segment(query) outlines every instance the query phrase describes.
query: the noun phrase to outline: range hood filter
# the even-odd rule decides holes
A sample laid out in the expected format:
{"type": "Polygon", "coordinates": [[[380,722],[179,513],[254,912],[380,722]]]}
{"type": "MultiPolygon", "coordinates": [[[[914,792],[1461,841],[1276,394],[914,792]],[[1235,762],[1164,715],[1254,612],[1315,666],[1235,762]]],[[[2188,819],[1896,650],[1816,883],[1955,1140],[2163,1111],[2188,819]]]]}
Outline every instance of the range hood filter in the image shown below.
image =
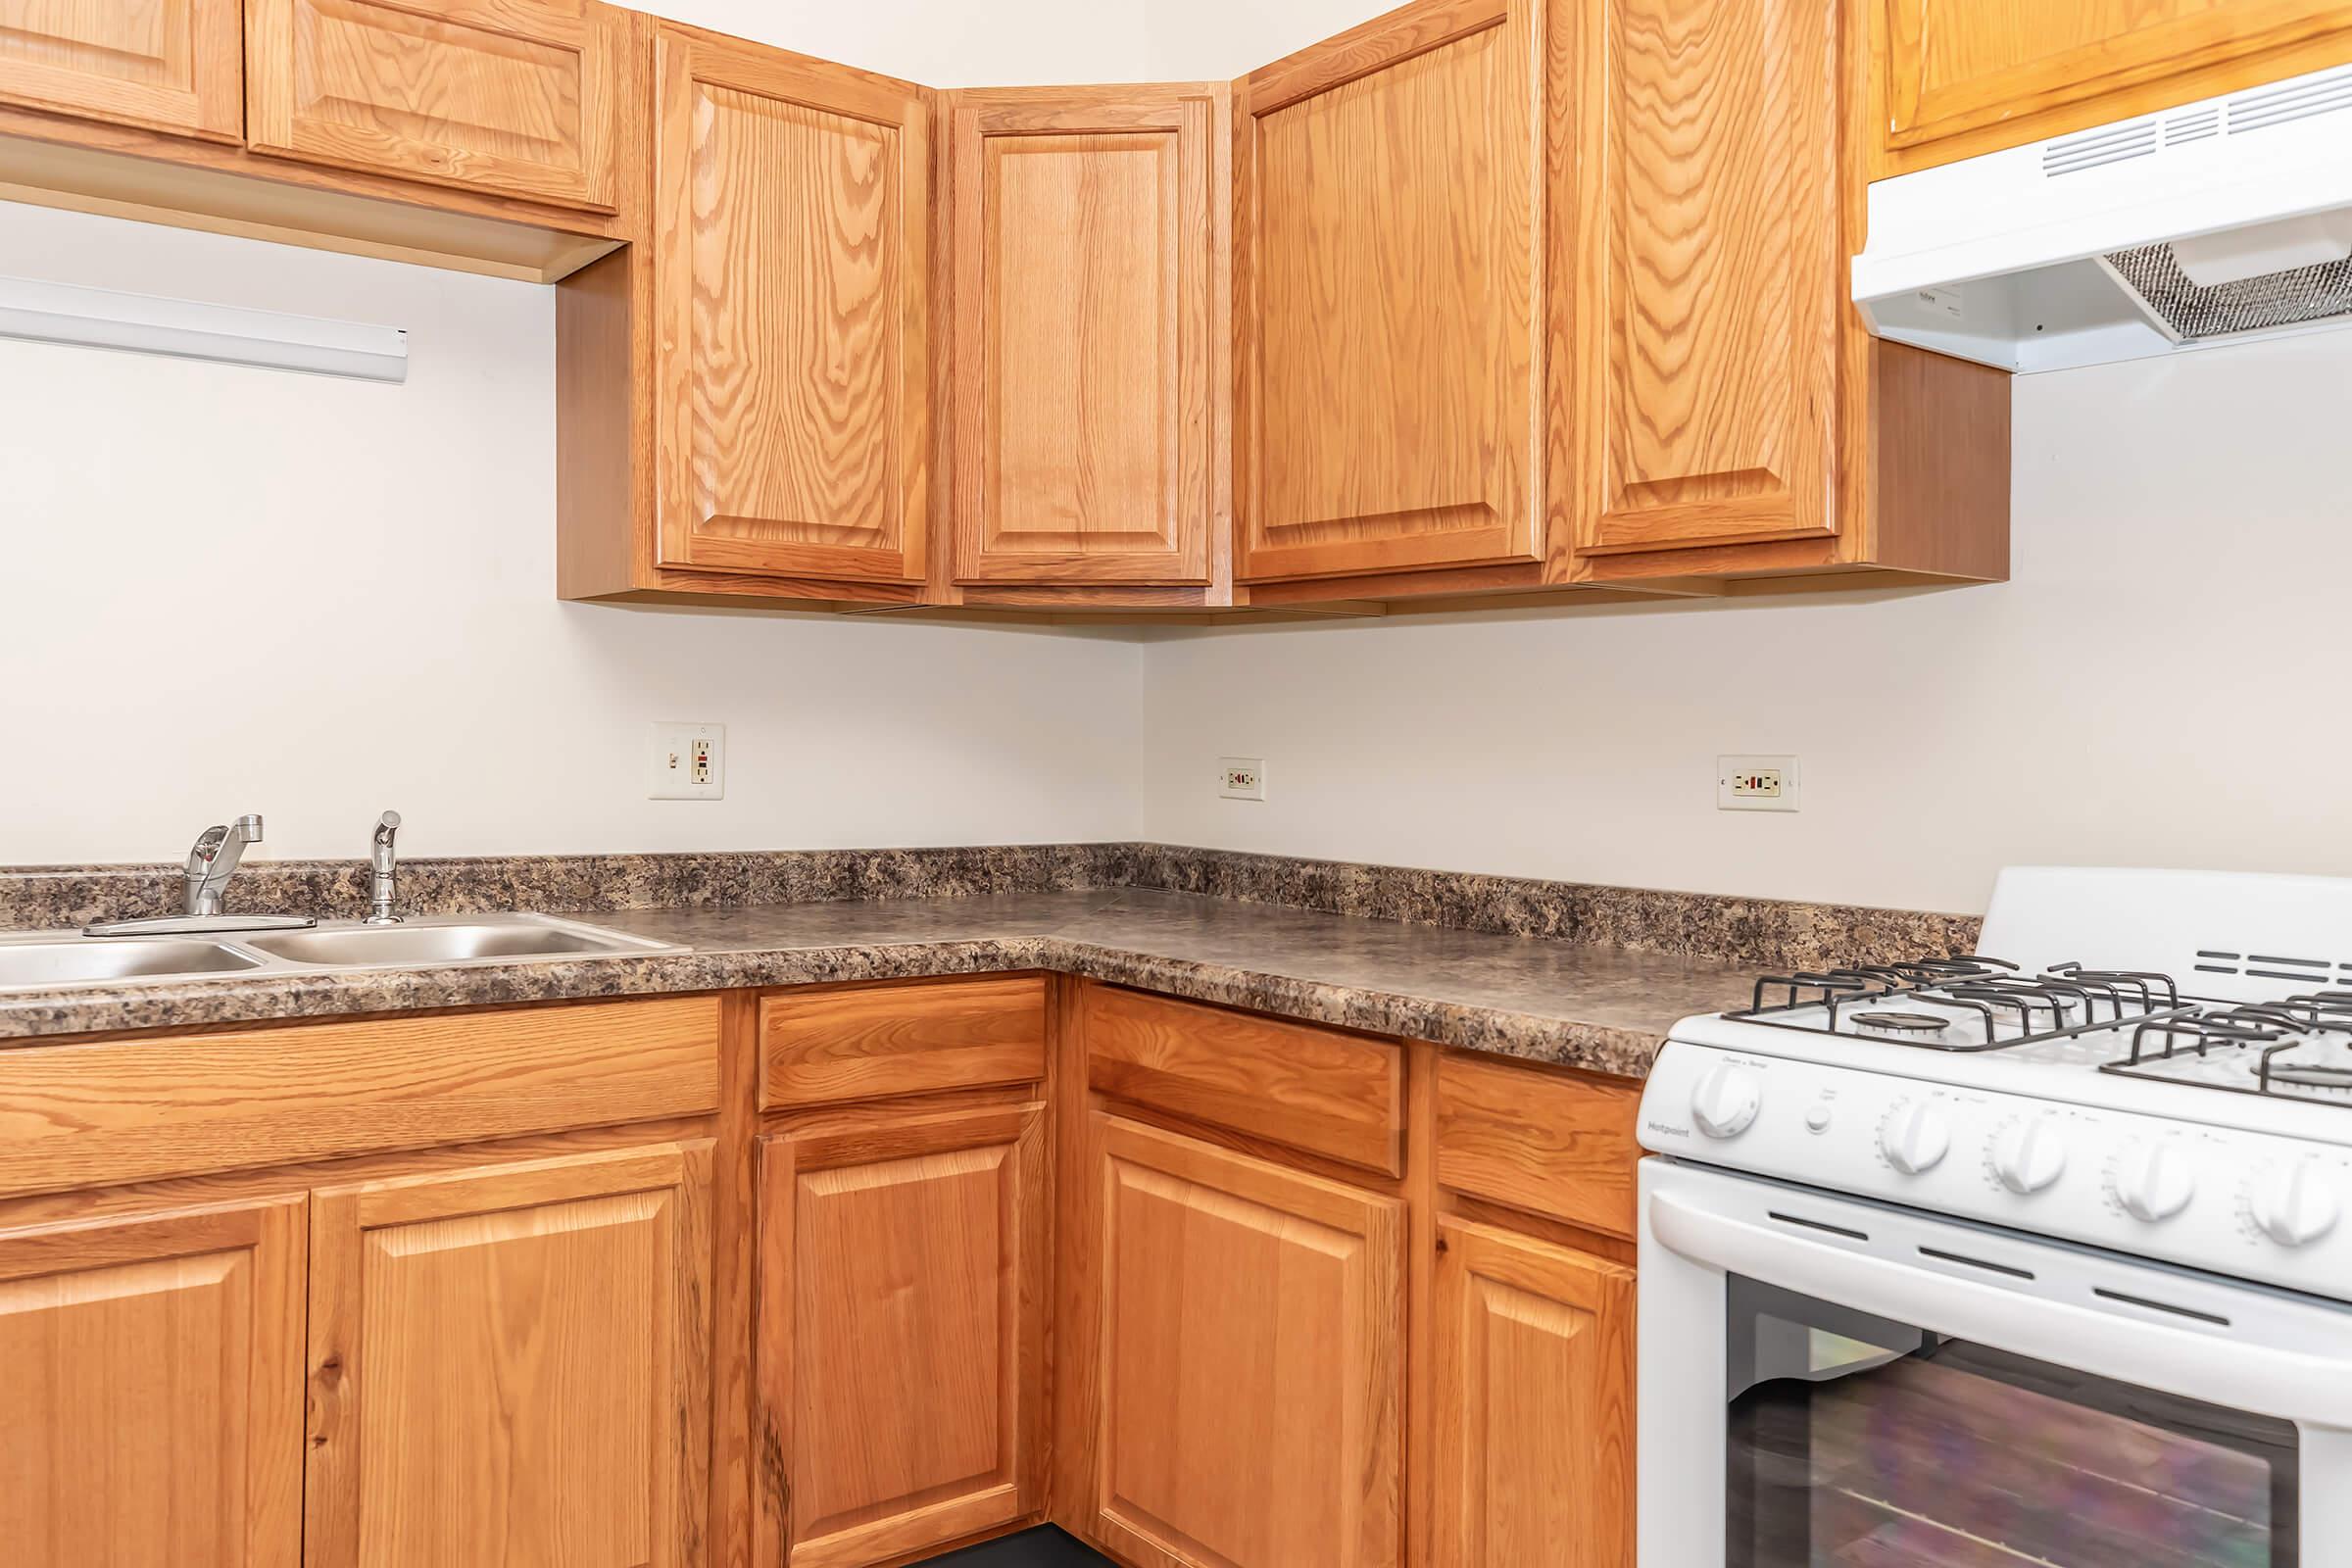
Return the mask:
{"type": "Polygon", "coordinates": [[[2185,273],[2171,243],[2156,243],[2106,254],[2105,263],[2176,341],[2185,343],[2352,317],[2352,259],[2331,261],[2201,287],[2185,273]]]}

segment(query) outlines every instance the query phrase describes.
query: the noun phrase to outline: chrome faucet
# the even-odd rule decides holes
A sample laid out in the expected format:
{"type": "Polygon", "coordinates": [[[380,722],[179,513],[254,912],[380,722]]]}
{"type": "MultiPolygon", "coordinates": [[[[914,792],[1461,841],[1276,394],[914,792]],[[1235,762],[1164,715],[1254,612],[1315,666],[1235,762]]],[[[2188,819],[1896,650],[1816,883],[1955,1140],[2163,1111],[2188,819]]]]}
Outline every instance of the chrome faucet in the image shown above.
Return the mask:
{"type": "Polygon", "coordinates": [[[191,851],[184,875],[184,913],[189,916],[218,916],[223,913],[223,892],[239,863],[245,847],[263,840],[263,818],[257,814],[245,814],[228,826],[215,825],[201,834],[191,851]]]}
{"type": "Polygon", "coordinates": [[[224,912],[223,895],[247,846],[263,841],[263,818],[258,814],[245,814],[231,824],[209,827],[198,837],[189,855],[183,876],[183,913],[100,922],[84,926],[84,934],[92,937],[299,929],[317,924],[313,916],[274,914],[230,915],[224,912]]]}
{"type": "Polygon", "coordinates": [[[364,923],[369,925],[386,925],[400,923],[403,917],[394,912],[396,890],[396,834],[403,821],[397,810],[387,809],[381,813],[372,833],[370,853],[371,866],[369,911],[364,923]]]}

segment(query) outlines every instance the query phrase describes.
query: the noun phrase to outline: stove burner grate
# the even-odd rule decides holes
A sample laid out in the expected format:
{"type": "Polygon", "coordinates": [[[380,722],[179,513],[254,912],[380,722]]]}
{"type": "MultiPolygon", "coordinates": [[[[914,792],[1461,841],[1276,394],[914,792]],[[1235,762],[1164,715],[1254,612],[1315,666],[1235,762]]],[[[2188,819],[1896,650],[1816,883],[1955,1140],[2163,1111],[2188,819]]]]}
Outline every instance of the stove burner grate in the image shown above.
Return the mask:
{"type": "Polygon", "coordinates": [[[2230,1092],[2332,1104],[2352,1104],[2352,1053],[2341,1066],[2307,1058],[2333,1044],[2352,1052],[2352,993],[2321,992],[2270,1003],[2228,1005],[2149,1019],[2134,1029],[2129,1057],[2102,1065],[2101,1071],[2230,1092]],[[2240,1054],[2249,1050],[2259,1054],[2239,1083],[2166,1072],[2165,1063],[2240,1054]]]}
{"type": "Polygon", "coordinates": [[[1951,1019],[1928,1013],[1897,1011],[1872,1011],[1852,1015],[1850,1021],[1858,1028],[1874,1029],[1901,1034],[1928,1034],[1940,1033],[1950,1026],[1951,1019]]]}
{"type": "Polygon", "coordinates": [[[2031,977],[2015,963],[1983,955],[1765,975],[1755,981],[1751,1009],[1727,1016],[1816,1033],[1856,1036],[1943,1052],[1976,1053],[2031,1045],[2181,1008],[2180,994],[2170,977],[2150,972],[2090,970],[2067,963],[2031,977]],[[1894,1007],[1905,1001],[1935,1006],[1941,1014],[1894,1007]]]}

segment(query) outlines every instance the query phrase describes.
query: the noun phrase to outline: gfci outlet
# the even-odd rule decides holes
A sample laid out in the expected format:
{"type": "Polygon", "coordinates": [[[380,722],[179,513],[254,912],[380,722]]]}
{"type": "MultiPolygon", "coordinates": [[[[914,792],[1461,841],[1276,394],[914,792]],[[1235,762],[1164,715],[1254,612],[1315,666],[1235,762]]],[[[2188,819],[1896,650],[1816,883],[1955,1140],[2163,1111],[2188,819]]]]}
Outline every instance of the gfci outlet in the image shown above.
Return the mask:
{"type": "Polygon", "coordinates": [[[1223,758],[1219,761],[1220,795],[1229,799],[1263,801],[1267,798],[1265,769],[1262,759],[1223,758]]]}
{"type": "Polygon", "coordinates": [[[1793,811],[1799,810],[1799,778],[1797,758],[1790,756],[1724,756],[1717,758],[1718,807],[1722,810],[1793,811]]]}
{"type": "Polygon", "coordinates": [[[716,723],[664,721],[653,725],[652,773],[648,798],[659,800],[716,800],[724,797],[725,758],[725,725],[716,723]]]}

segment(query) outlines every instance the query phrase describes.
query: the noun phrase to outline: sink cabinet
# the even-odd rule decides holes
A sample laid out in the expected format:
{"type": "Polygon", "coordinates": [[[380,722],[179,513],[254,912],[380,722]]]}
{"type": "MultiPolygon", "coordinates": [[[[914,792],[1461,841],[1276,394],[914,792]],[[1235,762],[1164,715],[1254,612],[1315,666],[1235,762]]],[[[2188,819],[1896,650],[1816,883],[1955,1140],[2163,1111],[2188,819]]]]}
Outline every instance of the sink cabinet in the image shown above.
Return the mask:
{"type": "Polygon", "coordinates": [[[6,1520],[9,1560],[21,1568],[138,1568],[167,1562],[196,1568],[297,1568],[302,1560],[302,1350],[306,1200],[298,1190],[190,1206],[153,1208],[0,1230],[0,1520],[6,1520]]]}

